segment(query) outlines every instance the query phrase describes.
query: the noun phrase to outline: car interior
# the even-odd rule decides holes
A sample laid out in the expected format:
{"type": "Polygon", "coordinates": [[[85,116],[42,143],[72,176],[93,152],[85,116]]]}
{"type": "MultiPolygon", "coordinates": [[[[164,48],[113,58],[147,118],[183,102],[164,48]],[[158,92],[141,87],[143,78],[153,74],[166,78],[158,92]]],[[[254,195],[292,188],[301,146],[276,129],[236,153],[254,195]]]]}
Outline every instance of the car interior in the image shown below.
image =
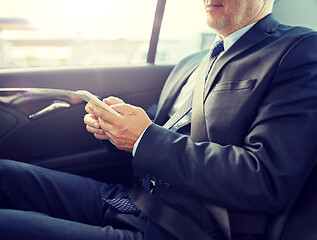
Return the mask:
{"type": "MultiPolygon", "coordinates": [[[[0,72],[0,159],[10,159],[93,178],[102,181],[131,185],[133,181],[133,174],[131,162],[125,153],[121,151],[109,151],[100,140],[95,139],[93,135],[87,132],[83,122],[85,102],[73,92],[77,90],[87,90],[101,98],[109,96],[116,96],[131,104],[147,109],[156,104],[165,81],[176,63],[160,64],[159,59],[162,54],[160,47],[161,34],[167,33],[164,29],[165,18],[173,13],[174,17],[181,19],[187,17],[180,14],[177,9],[171,9],[168,0],[156,0],[155,4],[156,8],[151,19],[152,31],[145,51],[146,57],[143,63],[127,63],[110,65],[102,64],[97,65],[21,67],[1,67],[0,72]]],[[[292,0],[276,0],[274,8],[274,14],[277,19],[286,24],[306,26],[317,30],[317,21],[315,15],[317,4],[315,0],[296,1],[292,0]]],[[[174,41],[166,50],[170,48],[176,48],[174,41]]],[[[175,1],[179,4],[184,1],[175,1]]]]}

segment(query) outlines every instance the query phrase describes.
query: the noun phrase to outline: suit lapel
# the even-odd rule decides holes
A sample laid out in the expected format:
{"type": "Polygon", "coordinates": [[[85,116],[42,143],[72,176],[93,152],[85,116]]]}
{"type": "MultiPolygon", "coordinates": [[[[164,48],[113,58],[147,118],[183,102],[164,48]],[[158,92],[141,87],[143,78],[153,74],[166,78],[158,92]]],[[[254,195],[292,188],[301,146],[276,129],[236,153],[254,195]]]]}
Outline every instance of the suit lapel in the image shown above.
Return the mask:
{"type": "Polygon", "coordinates": [[[198,62],[195,58],[195,61],[190,63],[189,66],[186,67],[184,71],[179,71],[176,69],[172,72],[167,81],[168,83],[169,79],[175,79],[177,80],[170,84],[163,90],[164,92],[163,98],[162,100],[163,104],[161,106],[159,105],[156,117],[155,118],[154,122],[161,125],[165,123],[168,112],[170,111],[174,103],[182,88],[186,83],[189,77],[193,72],[199,65],[201,58],[199,58],[198,62]]]}
{"type": "Polygon", "coordinates": [[[211,91],[215,84],[215,80],[218,74],[223,67],[229,62],[237,56],[244,52],[245,52],[262,41],[270,37],[270,33],[275,30],[279,23],[273,18],[271,14],[261,20],[254,26],[245,34],[218,59],[215,63],[206,83],[204,97],[204,101],[211,91]]]}

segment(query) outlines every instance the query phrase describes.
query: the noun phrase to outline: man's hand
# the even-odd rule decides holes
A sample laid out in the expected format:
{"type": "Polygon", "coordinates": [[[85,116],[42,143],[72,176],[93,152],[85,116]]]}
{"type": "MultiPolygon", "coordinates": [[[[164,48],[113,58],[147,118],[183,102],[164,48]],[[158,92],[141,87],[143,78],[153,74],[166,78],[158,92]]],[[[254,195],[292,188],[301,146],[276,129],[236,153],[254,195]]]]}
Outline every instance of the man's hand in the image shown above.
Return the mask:
{"type": "MultiPolygon", "coordinates": [[[[93,115],[92,111],[87,107],[88,103],[85,108],[85,110],[89,113],[85,115],[84,120],[85,125],[86,123],[86,128],[88,132],[93,133],[96,138],[102,140],[108,140],[109,138],[106,134],[105,136],[104,130],[100,127],[98,118],[97,117],[93,115]]],[[[109,97],[105,99],[103,99],[104,102],[110,106],[114,104],[124,103],[121,99],[114,97],[109,97]]]]}
{"type": "Polygon", "coordinates": [[[113,97],[109,97],[103,101],[110,106],[122,116],[118,116],[107,111],[91,103],[91,102],[87,104],[85,109],[89,114],[85,115],[84,121],[87,125],[87,130],[95,135],[96,138],[104,140],[107,139],[111,139],[114,143],[118,149],[132,152],[134,144],[141,134],[152,122],[146,114],[144,110],[140,108],[124,103],[121,99],[113,97]]]}

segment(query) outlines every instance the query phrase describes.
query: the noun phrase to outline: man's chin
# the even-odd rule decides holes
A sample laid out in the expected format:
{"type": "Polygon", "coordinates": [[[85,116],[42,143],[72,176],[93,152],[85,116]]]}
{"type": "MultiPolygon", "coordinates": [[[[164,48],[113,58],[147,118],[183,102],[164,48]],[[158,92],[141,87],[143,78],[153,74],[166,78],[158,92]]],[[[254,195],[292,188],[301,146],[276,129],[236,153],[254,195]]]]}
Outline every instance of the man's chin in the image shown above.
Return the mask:
{"type": "Polygon", "coordinates": [[[217,30],[221,30],[223,27],[223,21],[220,20],[222,19],[207,18],[207,25],[214,30],[217,31],[217,30]]]}

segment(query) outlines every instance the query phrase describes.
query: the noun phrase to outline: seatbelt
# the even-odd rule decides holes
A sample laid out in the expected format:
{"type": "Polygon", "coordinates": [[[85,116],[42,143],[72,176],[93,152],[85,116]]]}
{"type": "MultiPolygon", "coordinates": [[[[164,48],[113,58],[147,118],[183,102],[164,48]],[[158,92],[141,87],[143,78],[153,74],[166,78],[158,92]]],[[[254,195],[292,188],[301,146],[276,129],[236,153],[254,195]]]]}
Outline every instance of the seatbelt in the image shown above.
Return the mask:
{"type": "Polygon", "coordinates": [[[145,190],[141,184],[139,187],[134,188],[130,191],[129,195],[134,204],[146,215],[155,223],[161,227],[174,236],[181,240],[191,240],[195,239],[204,240],[213,240],[213,238],[208,235],[188,216],[182,214],[177,211],[160,200],[149,192],[145,190]]]}
{"type": "MultiPolygon", "coordinates": [[[[191,125],[191,136],[194,141],[198,142],[209,141],[206,125],[204,110],[204,101],[206,73],[206,69],[208,65],[208,59],[206,56],[202,61],[201,65],[198,68],[197,79],[195,85],[193,100],[192,110],[191,125]]],[[[206,207],[218,224],[224,235],[225,235],[226,239],[231,240],[231,234],[229,218],[228,211],[225,209],[208,203],[204,203],[206,207]]]]}

